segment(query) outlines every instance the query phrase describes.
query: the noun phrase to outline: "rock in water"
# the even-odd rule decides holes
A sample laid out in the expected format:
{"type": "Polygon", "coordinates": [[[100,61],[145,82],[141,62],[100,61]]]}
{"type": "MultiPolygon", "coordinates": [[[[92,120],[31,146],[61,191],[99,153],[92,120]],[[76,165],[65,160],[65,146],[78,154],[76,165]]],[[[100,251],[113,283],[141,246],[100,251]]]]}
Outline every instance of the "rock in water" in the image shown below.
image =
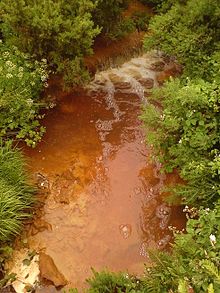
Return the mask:
{"type": "Polygon", "coordinates": [[[40,271],[40,275],[41,277],[50,281],[57,287],[61,287],[66,285],[67,283],[67,282],[64,276],[60,273],[55,264],[52,258],[48,255],[44,253],[40,253],[39,262],[40,271]]]}
{"type": "MultiPolygon", "coordinates": [[[[15,291],[10,291],[12,292],[16,292],[18,293],[29,292],[25,289],[30,288],[35,289],[39,280],[38,275],[39,277],[39,258],[38,254],[34,251],[31,251],[27,249],[21,249],[19,250],[15,250],[13,253],[13,258],[7,263],[6,263],[5,267],[10,275],[11,274],[15,276],[15,280],[14,281],[13,279],[11,284],[15,291]]],[[[9,285],[8,290],[10,287],[9,285]]],[[[2,292],[1,289],[0,292],[2,292]]]]}
{"type": "Polygon", "coordinates": [[[126,238],[130,237],[132,230],[132,228],[130,224],[123,224],[119,226],[119,228],[120,232],[123,237],[123,238],[128,239],[126,238]]]}

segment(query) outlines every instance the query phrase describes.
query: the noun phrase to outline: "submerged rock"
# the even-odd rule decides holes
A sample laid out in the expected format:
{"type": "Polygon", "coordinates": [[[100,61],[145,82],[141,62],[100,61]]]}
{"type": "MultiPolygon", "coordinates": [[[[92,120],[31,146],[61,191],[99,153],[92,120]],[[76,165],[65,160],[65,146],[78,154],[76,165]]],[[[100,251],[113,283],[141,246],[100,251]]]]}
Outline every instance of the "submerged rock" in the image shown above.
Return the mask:
{"type": "Polygon", "coordinates": [[[145,88],[148,89],[152,89],[154,86],[154,80],[151,78],[143,78],[139,80],[140,84],[145,88]]]}
{"type": "Polygon", "coordinates": [[[132,226],[129,224],[123,224],[119,226],[120,232],[123,237],[123,238],[128,239],[126,238],[130,237],[132,230],[132,226]]]}
{"type": "Polygon", "coordinates": [[[45,219],[39,218],[35,220],[29,231],[29,234],[33,236],[33,235],[37,235],[36,234],[45,230],[53,231],[52,230],[52,225],[44,220],[45,219]]]}
{"type": "Polygon", "coordinates": [[[67,280],[65,278],[62,273],[60,273],[53,260],[50,256],[44,253],[40,253],[39,258],[39,262],[40,274],[41,278],[45,279],[52,282],[56,287],[62,287],[66,285],[67,284],[67,280]]]}
{"type": "Polygon", "coordinates": [[[34,174],[36,175],[35,176],[37,183],[37,184],[40,189],[44,189],[48,190],[50,187],[49,181],[47,177],[39,172],[38,172],[34,174]]]}
{"type": "Polygon", "coordinates": [[[154,71],[163,71],[165,66],[165,62],[161,61],[157,61],[153,63],[152,62],[150,69],[154,71]]]}

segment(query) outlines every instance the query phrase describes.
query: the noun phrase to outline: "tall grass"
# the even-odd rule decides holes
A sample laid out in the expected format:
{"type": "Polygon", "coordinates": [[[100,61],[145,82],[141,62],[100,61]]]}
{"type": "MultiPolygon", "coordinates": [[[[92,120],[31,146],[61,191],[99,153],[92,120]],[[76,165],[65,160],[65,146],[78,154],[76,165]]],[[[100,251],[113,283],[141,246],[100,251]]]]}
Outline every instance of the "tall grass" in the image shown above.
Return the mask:
{"type": "Polygon", "coordinates": [[[29,183],[28,177],[25,171],[25,162],[24,158],[19,150],[12,148],[11,144],[1,144],[0,147],[0,241],[5,242],[11,240],[14,236],[20,232],[22,225],[23,220],[29,217],[30,215],[29,211],[34,201],[34,196],[35,190],[29,183]]]}

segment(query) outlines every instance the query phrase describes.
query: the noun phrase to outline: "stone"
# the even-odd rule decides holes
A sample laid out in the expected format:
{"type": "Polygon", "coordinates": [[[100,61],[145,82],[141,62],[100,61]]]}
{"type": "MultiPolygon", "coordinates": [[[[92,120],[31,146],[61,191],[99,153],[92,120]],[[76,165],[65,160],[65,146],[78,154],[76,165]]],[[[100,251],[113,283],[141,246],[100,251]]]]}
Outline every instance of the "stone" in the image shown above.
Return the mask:
{"type": "Polygon", "coordinates": [[[159,84],[160,85],[161,85],[167,80],[171,77],[178,76],[182,71],[182,67],[179,65],[175,63],[172,63],[167,66],[166,67],[163,71],[158,73],[157,76],[157,80],[159,84]]]}
{"type": "Polygon", "coordinates": [[[127,90],[131,88],[131,84],[128,82],[123,81],[121,82],[115,82],[114,85],[116,89],[123,90],[127,90]]]}
{"type": "Polygon", "coordinates": [[[52,230],[52,225],[44,220],[40,218],[36,219],[33,223],[33,224],[30,229],[29,234],[33,236],[33,235],[37,235],[36,234],[45,230],[53,231],[52,230]]]}
{"type": "Polygon", "coordinates": [[[123,224],[119,226],[119,228],[120,232],[123,237],[123,238],[128,239],[126,238],[130,237],[132,230],[132,228],[130,224],[123,224]]]}
{"type": "Polygon", "coordinates": [[[65,278],[62,273],[60,273],[53,260],[50,256],[44,253],[40,253],[39,258],[39,262],[40,274],[41,278],[45,279],[52,282],[56,287],[62,287],[66,285],[67,284],[67,280],[65,278]]]}
{"type": "Polygon", "coordinates": [[[145,79],[140,79],[139,81],[142,86],[147,89],[152,89],[154,85],[154,80],[151,78],[143,78],[145,79]]]}
{"type": "Polygon", "coordinates": [[[162,61],[157,61],[153,63],[152,62],[150,69],[154,71],[163,71],[165,66],[165,63],[162,61]]]}
{"type": "Polygon", "coordinates": [[[37,182],[38,187],[41,189],[45,189],[49,190],[50,186],[49,181],[46,176],[40,173],[41,172],[36,172],[38,173],[35,173],[35,177],[37,182]]]}
{"type": "Polygon", "coordinates": [[[52,285],[48,285],[50,286],[42,286],[36,289],[35,292],[36,293],[53,293],[60,292],[60,289],[59,291],[52,285]]]}
{"type": "Polygon", "coordinates": [[[39,256],[35,251],[31,251],[27,249],[22,249],[20,250],[14,251],[13,255],[12,262],[7,264],[8,268],[9,274],[11,273],[16,275],[16,279],[12,282],[12,285],[14,289],[15,290],[10,292],[14,292],[21,293],[27,292],[27,287],[35,288],[39,280],[39,256]]]}

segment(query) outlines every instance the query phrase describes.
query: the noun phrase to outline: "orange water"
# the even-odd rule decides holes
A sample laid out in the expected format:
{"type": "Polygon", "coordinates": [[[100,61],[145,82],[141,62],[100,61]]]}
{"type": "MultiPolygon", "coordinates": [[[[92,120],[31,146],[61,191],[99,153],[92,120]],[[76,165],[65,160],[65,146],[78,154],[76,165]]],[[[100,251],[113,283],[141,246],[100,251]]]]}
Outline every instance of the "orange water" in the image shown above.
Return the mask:
{"type": "Polygon", "coordinates": [[[42,141],[35,150],[30,149],[26,151],[32,173],[39,172],[49,180],[49,193],[44,208],[42,219],[49,223],[49,229],[29,234],[29,247],[44,251],[52,257],[59,270],[63,273],[69,282],[69,286],[81,288],[85,286],[84,279],[91,275],[91,266],[97,270],[105,268],[116,271],[122,270],[137,274],[142,274],[144,267],[144,263],[148,261],[148,249],[157,248],[162,249],[168,247],[171,236],[168,228],[171,224],[181,228],[185,220],[179,207],[171,207],[162,201],[161,189],[167,184],[178,180],[176,175],[165,176],[160,173],[160,164],[153,164],[150,160],[150,151],[145,142],[145,135],[139,117],[142,102],[139,96],[133,93],[115,92],[112,99],[113,106],[107,103],[105,94],[100,91],[90,94],[82,91],[74,94],[63,93],[59,98],[59,104],[47,113],[44,121],[47,131],[42,141]]]}

